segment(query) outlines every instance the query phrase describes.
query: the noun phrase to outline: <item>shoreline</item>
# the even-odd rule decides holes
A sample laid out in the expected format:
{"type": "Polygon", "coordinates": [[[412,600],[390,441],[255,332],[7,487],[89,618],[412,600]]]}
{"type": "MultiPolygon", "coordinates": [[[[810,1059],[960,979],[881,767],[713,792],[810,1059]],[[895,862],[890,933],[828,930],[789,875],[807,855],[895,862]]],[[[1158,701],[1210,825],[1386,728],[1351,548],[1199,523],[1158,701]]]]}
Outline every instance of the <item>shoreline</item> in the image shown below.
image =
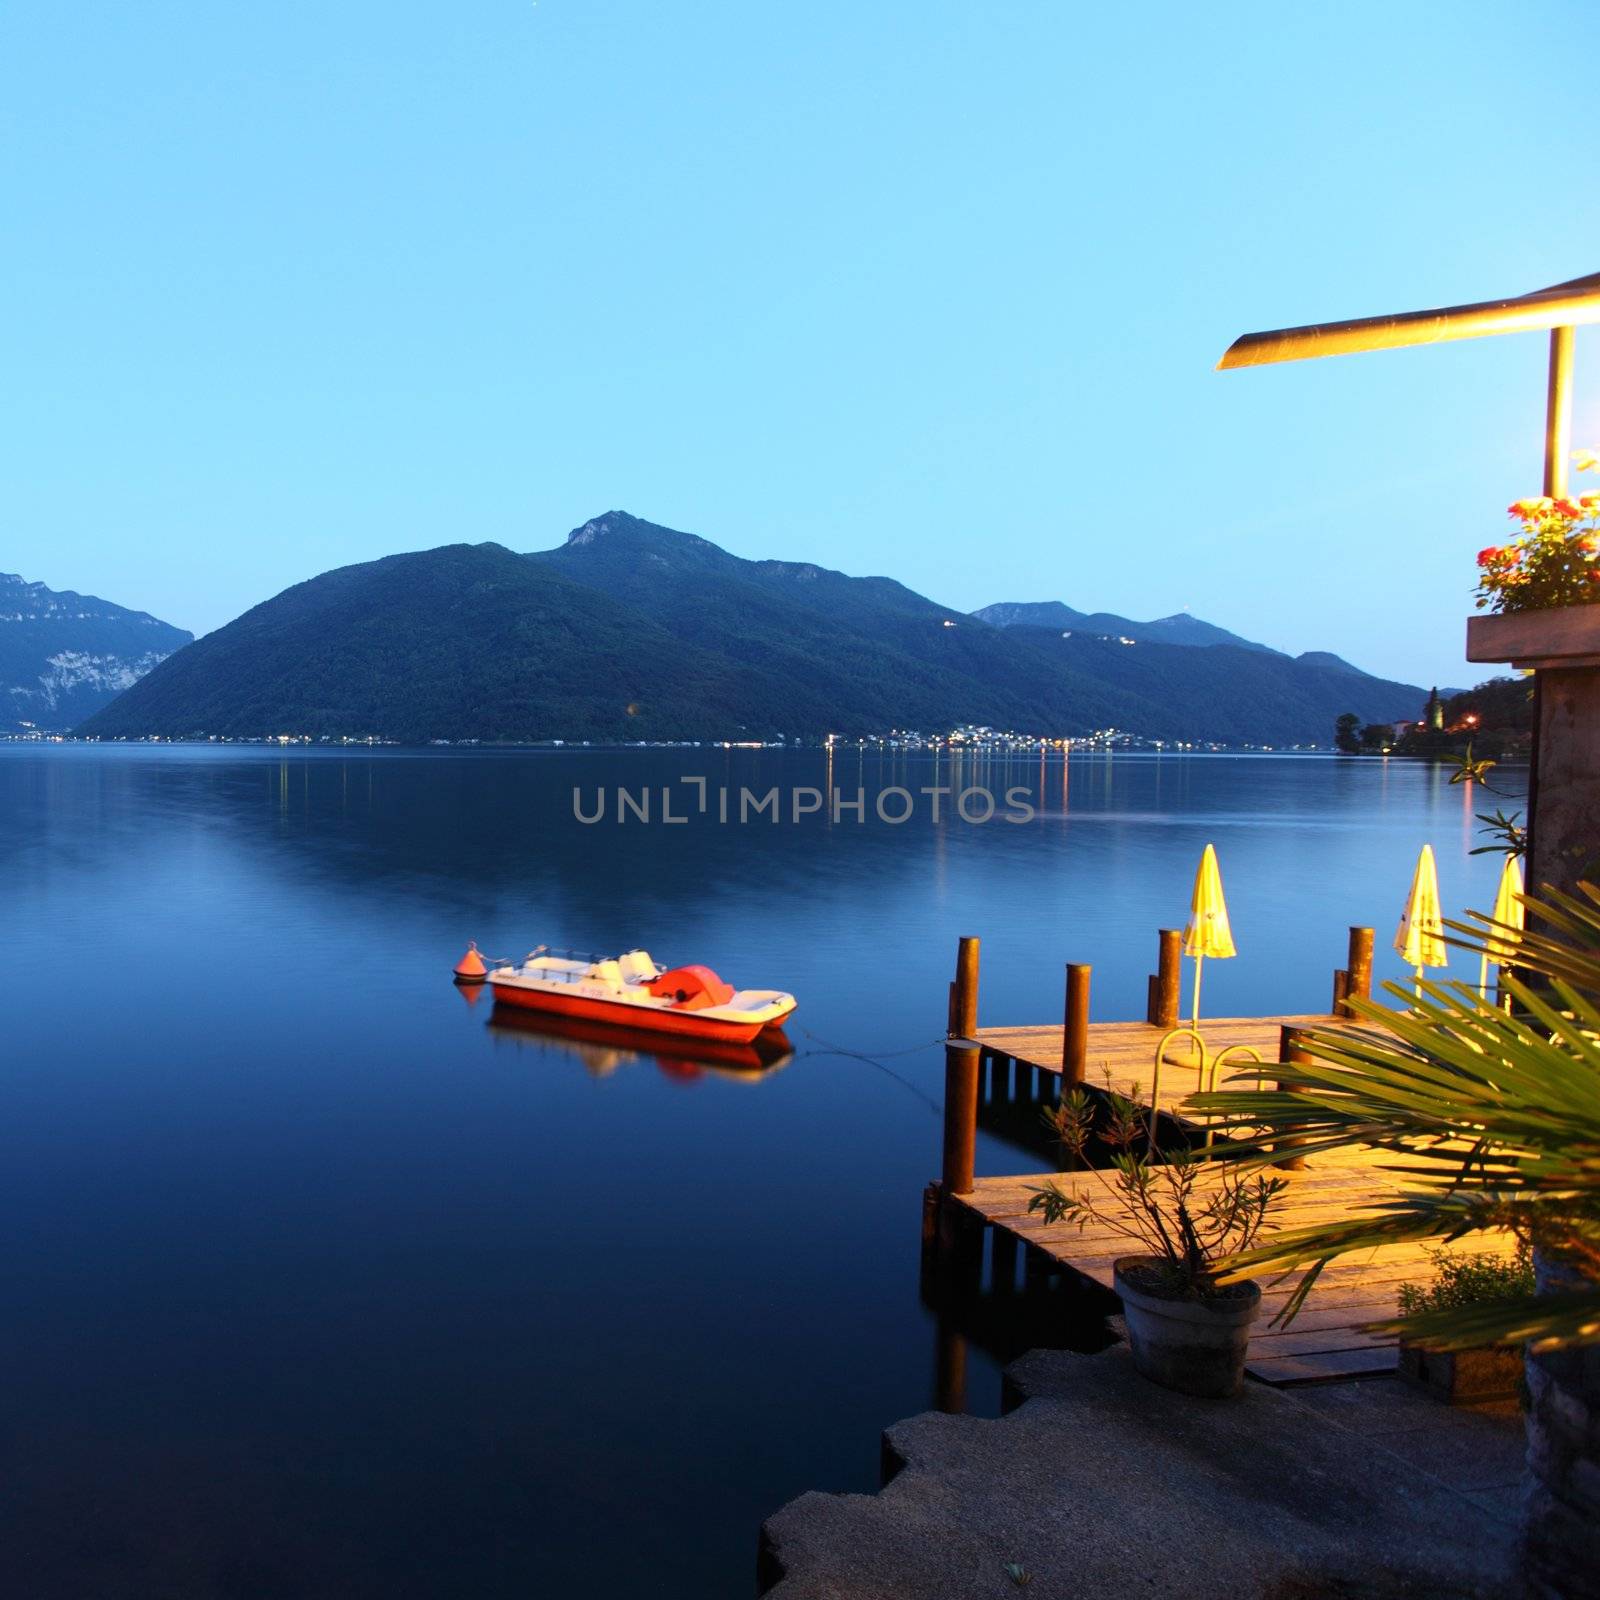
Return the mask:
{"type": "MultiPolygon", "coordinates": [[[[1445,765],[1457,759],[1448,752],[1350,753],[1328,745],[1264,745],[1163,741],[1109,742],[1086,739],[976,742],[899,742],[869,738],[827,741],[671,740],[572,740],[566,739],[490,740],[471,739],[419,741],[298,736],[231,738],[153,736],[111,739],[52,733],[25,734],[0,734],[0,746],[251,751],[348,753],[381,751],[419,752],[613,752],[655,750],[867,752],[886,755],[1065,758],[1091,756],[1162,758],[1215,757],[1256,757],[1396,761],[1445,765]]],[[[1530,765],[1525,754],[1497,758],[1499,768],[1524,768],[1530,765]]]]}

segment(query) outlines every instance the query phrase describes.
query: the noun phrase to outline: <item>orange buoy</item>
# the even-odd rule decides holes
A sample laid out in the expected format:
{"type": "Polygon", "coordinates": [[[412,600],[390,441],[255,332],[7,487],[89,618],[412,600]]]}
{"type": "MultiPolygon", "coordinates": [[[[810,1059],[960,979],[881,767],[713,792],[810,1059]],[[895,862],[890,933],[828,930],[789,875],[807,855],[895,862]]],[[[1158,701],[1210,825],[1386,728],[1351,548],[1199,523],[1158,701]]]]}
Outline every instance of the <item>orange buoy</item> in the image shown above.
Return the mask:
{"type": "Polygon", "coordinates": [[[454,981],[461,985],[478,985],[484,983],[487,975],[487,969],[484,961],[477,949],[475,941],[470,941],[467,952],[454,968],[454,981]]]}

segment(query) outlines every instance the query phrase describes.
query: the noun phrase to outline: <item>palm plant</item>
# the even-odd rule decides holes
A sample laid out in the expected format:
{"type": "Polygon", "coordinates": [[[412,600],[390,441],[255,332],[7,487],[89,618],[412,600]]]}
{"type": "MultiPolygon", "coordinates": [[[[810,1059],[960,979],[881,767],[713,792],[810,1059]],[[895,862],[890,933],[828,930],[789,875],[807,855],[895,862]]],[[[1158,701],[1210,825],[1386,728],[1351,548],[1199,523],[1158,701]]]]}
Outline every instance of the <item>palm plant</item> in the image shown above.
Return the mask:
{"type": "Polygon", "coordinates": [[[1305,1156],[1357,1145],[1388,1151],[1408,1185],[1398,1196],[1333,1223],[1277,1232],[1221,1264],[1230,1279],[1306,1269],[1278,1320],[1291,1321],[1327,1263],[1348,1252],[1402,1242],[1444,1243],[1487,1230],[1508,1230],[1534,1250],[1559,1292],[1415,1311],[1379,1326],[1442,1350],[1527,1341],[1535,1351],[1600,1340],[1600,887],[1585,883],[1580,899],[1549,891],[1545,899],[1523,896],[1532,926],[1520,932],[1473,911],[1466,922],[1449,922],[1451,943],[1499,962],[1516,961],[1502,976],[1509,1011],[1467,984],[1424,982],[1418,993],[1386,984],[1401,1008],[1351,1001],[1366,1028],[1309,1033],[1310,1063],[1295,1065],[1292,1090],[1226,1089],[1189,1097],[1191,1109],[1221,1116],[1232,1137],[1212,1153],[1263,1164],[1275,1157],[1262,1143],[1291,1134],[1305,1156]]]}

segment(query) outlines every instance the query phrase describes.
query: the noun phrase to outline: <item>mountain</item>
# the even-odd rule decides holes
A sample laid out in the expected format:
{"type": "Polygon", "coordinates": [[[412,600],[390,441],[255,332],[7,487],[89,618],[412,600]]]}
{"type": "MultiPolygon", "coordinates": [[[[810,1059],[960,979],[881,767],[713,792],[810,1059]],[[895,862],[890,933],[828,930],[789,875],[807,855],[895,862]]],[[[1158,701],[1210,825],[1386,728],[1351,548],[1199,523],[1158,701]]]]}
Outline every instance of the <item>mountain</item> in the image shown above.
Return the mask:
{"type": "Polygon", "coordinates": [[[709,725],[737,728],[740,699],[737,667],[723,657],[686,647],[623,605],[538,567],[496,544],[454,545],[339,569],[292,587],[178,653],[79,729],[88,734],[252,737],[288,733],[399,738],[654,737],[664,708],[691,707],[709,725]]]}
{"type": "Polygon", "coordinates": [[[1258,648],[1137,643],[1018,624],[1001,628],[944,608],[887,577],[856,578],[810,564],[740,558],[701,538],[613,511],[577,527],[559,547],[520,556],[496,544],[458,545],[343,568],[294,587],[177,654],[78,730],[103,737],[306,734],[425,739],[644,739],[821,736],[974,723],[1069,736],[1114,726],[1153,737],[1277,743],[1325,741],[1338,713],[1351,709],[1368,721],[1414,715],[1423,690],[1327,670],[1258,648]]]}
{"type": "Polygon", "coordinates": [[[1300,654],[1296,659],[1305,664],[1322,667],[1332,671],[1359,676],[1368,676],[1362,670],[1333,653],[1324,651],[1307,651],[1300,654]]]}
{"type": "Polygon", "coordinates": [[[71,591],[55,591],[12,574],[0,574],[0,733],[68,730],[112,700],[194,636],[144,613],[71,591]]]}
{"type": "Polygon", "coordinates": [[[1274,654],[1283,654],[1183,612],[1144,623],[1109,613],[1082,613],[1058,601],[1037,602],[1000,602],[980,609],[971,614],[997,627],[1035,626],[1132,639],[1136,641],[1200,647],[1222,644],[1274,654]]]}

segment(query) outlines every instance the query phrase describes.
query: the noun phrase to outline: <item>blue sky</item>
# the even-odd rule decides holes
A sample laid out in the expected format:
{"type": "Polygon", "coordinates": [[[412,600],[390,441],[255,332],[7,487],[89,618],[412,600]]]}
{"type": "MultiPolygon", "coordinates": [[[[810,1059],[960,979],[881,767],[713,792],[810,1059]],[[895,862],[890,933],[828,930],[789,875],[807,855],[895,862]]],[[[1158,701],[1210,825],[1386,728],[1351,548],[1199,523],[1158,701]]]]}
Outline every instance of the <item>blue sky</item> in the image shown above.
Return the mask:
{"type": "MultiPolygon", "coordinates": [[[[734,551],[890,574],[954,607],[1044,597],[1146,617],[1183,608],[1288,649],[1324,647],[1412,681],[1471,681],[1459,649],[1478,547],[1504,534],[1504,503],[1538,487],[1545,351],[1540,335],[1216,375],[1210,369],[1233,335],[1247,330],[1516,293],[1600,268],[1600,218],[1582,184],[1593,174],[1592,121],[1570,63],[1591,41],[1577,3],[1089,8],[1062,3],[637,4],[624,0],[243,5],[13,1],[0,16],[0,297],[0,569],[99,594],[204,632],[291,583],[336,565],[457,540],[542,548],[613,506],[704,535],[734,551]]],[[[1600,441],[1600,334],[1580,333],[1577,443],[1600,441]]]]}

